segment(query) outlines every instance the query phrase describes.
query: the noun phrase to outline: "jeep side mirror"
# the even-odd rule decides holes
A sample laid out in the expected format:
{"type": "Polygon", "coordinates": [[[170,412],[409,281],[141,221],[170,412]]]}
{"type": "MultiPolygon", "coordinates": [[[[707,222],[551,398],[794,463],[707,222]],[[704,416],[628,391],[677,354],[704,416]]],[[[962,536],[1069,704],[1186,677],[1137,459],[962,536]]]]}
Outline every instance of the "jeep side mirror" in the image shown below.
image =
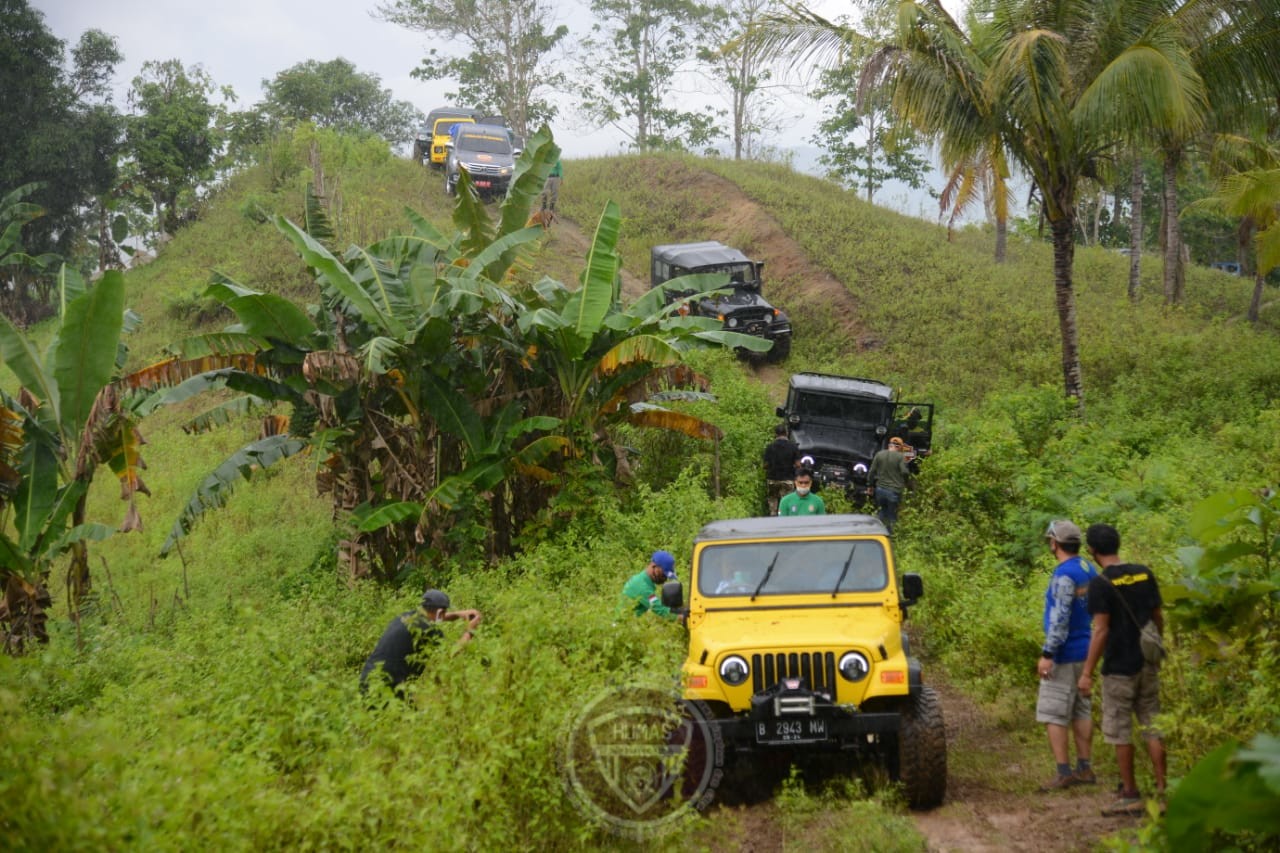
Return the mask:
{"type": "Polygon", "coordinates": [[[683,607],[683,593],[681,581],[676,580],[671,580],[664,583],[661,596],[662,604],[669,609],[673,610],[677,610],[683,607]]]}
{"type": "Polygon", "coordinates": [[[785,408],[781,407],[776,407],[775,411],[775,415],[780,418],[785,418],[787,414],[785,408]]]}
{"type": "Polygon", "coordinates": [[[901,588],[901,606],[905,608],[915,604],[923,595],[923,583],[922,578],[919,574],[913,573],[908,573],[903,575],[901,588]]]}

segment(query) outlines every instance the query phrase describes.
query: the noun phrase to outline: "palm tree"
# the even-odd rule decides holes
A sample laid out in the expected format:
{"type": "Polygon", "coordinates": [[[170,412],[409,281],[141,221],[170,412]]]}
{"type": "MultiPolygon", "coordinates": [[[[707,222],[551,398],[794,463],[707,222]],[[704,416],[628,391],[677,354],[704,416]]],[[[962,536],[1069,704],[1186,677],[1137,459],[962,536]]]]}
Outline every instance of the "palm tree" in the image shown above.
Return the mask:
{"type": "Polygon", "coordinates": [[[1172,18],[1194,68],[1212,98],[1193,105],[1201,112],[1195,121],[1153,130],[1163,159],[1163,194],[1164,295],[1167,304],[1180,304],[1184,292],[1183,249],[1178,207],[1177,176],[1189,150],[1203,139],[1196,132],[1210,124],[1226,130],[1238,127],[1244,117],[1257,110],[1260,100],[1274,102],[1280,95],[1280,52],[1274,48],[1280,41],[1280,0],[1182,0],[1170,3],[1172,18]]]}
{"type": "MultiPolygon", "coordinates": [[[[1060,333],[1065,394],[1082,402],[1083,394],[1073,278],[1077,189],[1082,178],[1097,176],[1101,159],[1114,156],[1118,144],[1149,130],[1191,128],[1206,97],[1176,26],[1157,0],[982,0],[973,5],[963,30],[937,0],[897,3],[898,32],[892,44],[884,45],[883,74],[892,83],[894,107],[921,132],[939,141],[957,163],[991,149],[993,139],[1034,180],[1051,230],[1054,249],[1053,274],[1060,333]]],[[[782,35],[774,43],[790,51],[809,52],[831,44],[832,33],[815,37],[797,28],[782,35]]],[[[812,28],[814,22],[798,15],[796,21],[812,28]]]]}
{"type": "Polygon", "coordinates": [[[1229,175],[1222,179],[1215,194],[1192,205],[1187,209],[1205,208],[1215,209],[1240,218],[1257,230],[1254,237],[1254,289],[1248,311],[1248,321],[1256,323],[1259,318],[1265,276],[1280,264],[1280,168],[1254,169],[1229,175]]]}

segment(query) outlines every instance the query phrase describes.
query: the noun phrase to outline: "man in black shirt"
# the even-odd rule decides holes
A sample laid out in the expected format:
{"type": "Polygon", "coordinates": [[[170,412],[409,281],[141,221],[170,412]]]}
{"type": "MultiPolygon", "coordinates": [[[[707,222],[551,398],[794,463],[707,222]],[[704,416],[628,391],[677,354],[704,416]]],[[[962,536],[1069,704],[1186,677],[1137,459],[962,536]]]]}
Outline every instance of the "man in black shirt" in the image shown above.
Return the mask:
{"type": "Polygon", "coordinates": [[[787,429],[785,424],[778,424],[775,428],[775,439],[764,449],[763,460],[765,471],[768,507],[768,514],[775,517],[778,513],[778,508],[781,497],[793,490],[795,471],[800,459],[800,453],[798,445],[787,437],[787,429]]]}
{"type": "Polygon", "coordinates": [[[1131,721],[1136,714],[1153,766],[1157,797],[1163,796],[1166,782],[1166,755],[1161,735],[1152,724],[1160,710],[1158,666],[1145,662],[1139,641],[1141,627],[1150,619],[1163,631],[1162,601],[1155,574],[1146,566],[1122,563],[1118,557],[1120,538],[1114,526],[1094,523],[1086,532],[1087,549],[1102,573],[1089,583],[1088,606],[1093,618],[1092,639],[1077,688],[1086,696],[1092,689],[1092,673],[1102,657],[1103,693],[1103,739],[1115,746],[1122,787],[1118,801],[1102,811],[1104,815],[1142,815],[1146,808],[1136,785],[1131,721]]]}
{"type": "Polygon", "coordinates": [[[469,641],[481,619],[480,613],[475,610],[447,612],[450,602],[448,596],[440,590],[427,590],[418,609],[400,614],[389,623],[363,667],[360,678],[362,692],[367,690],[370,676],[379,677],[398,695],[399,687],[408,677],[421,675],[425,666],[420,657],[429,649],[438,643],[443,635],[437,623],[465,618],[470,621],[460,640],[463,644],[469,641]]]}

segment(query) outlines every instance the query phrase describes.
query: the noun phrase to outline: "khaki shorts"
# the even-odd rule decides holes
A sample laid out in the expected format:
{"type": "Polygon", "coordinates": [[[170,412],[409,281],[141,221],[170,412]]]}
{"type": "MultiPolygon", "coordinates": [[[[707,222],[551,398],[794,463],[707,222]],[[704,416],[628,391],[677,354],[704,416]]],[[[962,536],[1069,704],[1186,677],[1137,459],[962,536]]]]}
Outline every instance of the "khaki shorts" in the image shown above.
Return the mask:
{"type": "Polygon", "coordinates": [[[794,491],[794,480],[766,480],[769,514],[773,516],[777,516],[780,499],[787,494],[794,491]]]}
{"type": "Polygon", "coordinates": [[[1083,671],[1083,662],[1054,663],[1050,676],[1040,680],[1036,711],[1036,722],[1068,726],[1076,719],[1091,718],[1091,696],[1079,693],[1077,683],[1083,671]]]}
{"type": "Polygon", "coordinates": [[[1130,744],[1132,740],[1132,721],[1135,714],[1142,728],[1141,734],[1144,739],[1160,738],[1160,733],[1152,726],[1155,716],[1160,712],[1158,669],[1148,665],[1136,676],[1104,675],[1102,681],[1103,710],[1102,730],[1105,741],[1110,744],[1130,744]]]}

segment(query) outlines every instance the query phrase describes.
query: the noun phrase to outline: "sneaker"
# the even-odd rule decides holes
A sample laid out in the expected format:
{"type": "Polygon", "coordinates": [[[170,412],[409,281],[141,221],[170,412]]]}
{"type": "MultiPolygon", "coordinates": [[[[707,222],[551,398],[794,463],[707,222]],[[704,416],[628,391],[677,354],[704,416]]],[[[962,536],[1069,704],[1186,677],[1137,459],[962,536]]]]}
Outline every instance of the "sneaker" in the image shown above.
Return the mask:
{"type": "Polygon", "coordinates": [[[1097,776],[1091,768],[1086,770],[1076,770],[1072,775],[1075,785],[1092,785],[1097,783],[1097,776]]]}
{"type": "Polygon", "coordinates": [[[1110,805],[1101,810],[1102,816],[1143,816],[1146,812],[1146,804],[1141,796],[1127,797],[1122,795],[1110,805]]]}
{"type": "Polygon", "coordinates": [[[1051,780],[1040,786],[1039,791],[1045,793],[1065,789],[1077,784],[1074,774],[1057,775],[1051,780]]]}

